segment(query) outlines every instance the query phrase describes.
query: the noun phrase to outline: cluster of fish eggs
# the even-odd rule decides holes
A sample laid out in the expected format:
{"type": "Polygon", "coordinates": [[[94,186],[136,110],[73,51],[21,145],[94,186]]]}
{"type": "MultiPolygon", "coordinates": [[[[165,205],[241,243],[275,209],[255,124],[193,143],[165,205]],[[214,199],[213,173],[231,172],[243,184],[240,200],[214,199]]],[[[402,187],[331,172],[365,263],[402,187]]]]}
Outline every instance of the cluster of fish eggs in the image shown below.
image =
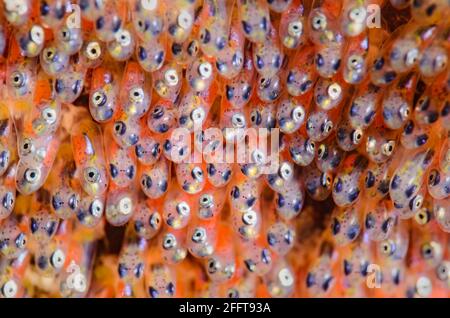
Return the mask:
{"type": "Polygon", "coordinates": [[[450,72],[448,65],[450,42],[449,1],[443,0],[121,0],[2,0],[0,23],[1,80],[0,129],[0,297],[448,297],[450,289],[450,149],[448,140],[450,125],[450,72]],[[244,162],[213,160],[216,153],[241,146],[249,159],[244,162]],[[268,154],[262,145],[276,134],[279,147],[268,154]],[[245,133],[247,128],[263,128],[253,144],[245,133]],[[275,157],[276,169],[267,170],[275,157]]]}

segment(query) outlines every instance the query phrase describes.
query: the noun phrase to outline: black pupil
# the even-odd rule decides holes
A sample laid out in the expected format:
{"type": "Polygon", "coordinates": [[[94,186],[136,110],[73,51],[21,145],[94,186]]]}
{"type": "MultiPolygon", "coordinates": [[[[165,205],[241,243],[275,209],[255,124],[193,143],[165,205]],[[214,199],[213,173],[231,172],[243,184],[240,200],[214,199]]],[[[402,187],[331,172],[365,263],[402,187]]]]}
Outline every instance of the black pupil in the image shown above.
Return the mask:
{"type": "Polygon", "coordinates": [[[89,174],[89,177],[93,178],[94,176],[94,172],[89,172],[88,176],[89,174]]]}

